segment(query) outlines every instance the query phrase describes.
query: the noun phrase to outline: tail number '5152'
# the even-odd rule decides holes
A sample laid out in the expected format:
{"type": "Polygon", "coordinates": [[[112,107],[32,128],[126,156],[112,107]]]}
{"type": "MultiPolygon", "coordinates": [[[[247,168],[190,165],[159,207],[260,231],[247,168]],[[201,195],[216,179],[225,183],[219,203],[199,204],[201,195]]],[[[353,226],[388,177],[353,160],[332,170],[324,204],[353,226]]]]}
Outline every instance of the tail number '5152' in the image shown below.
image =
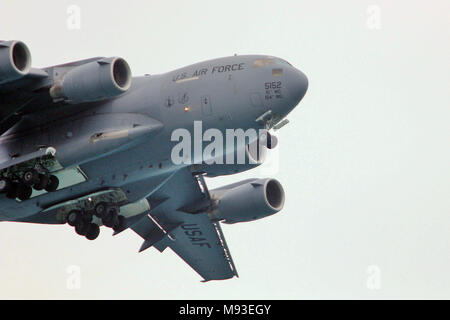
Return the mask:
{"type": "Polygon", "coordinates": [[[265,88],[266,90],[271,89],[278,89],[282,87],[282,82],[280,81],[275,81],[271,82],[266,82],[265,84],[265,88]]]}

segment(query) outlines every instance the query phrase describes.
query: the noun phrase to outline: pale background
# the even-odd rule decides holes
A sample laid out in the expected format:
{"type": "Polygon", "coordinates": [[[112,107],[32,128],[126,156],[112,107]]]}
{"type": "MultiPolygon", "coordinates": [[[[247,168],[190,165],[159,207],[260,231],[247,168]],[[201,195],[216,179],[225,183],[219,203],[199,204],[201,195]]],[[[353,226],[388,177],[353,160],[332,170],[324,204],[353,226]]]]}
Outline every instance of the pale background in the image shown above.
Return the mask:
{"type": "Polygon", "coordinates": [[[63,298],[225,299],[400,298],[450,298],[450,151],[449,147],[450,85],[449,61],[450,51],[450,1],[260,1],[34,1],[0,0],[0,39],[20,39],[30,47],[34,67],[42,67],[94,56],[122,56],[128,61],[135,75],[162,73],[189,64],[221,56],[258,53],[282,57],[307,74],[311,85],[304,99],[288,117],[291,123],[281,130],[278,161],[265,169],[208,181],[210,188],[249,177],[269,175],[281,180],[287,193],[286,205],[281,213],[260,221],[223,227],[240,275],[239,279],[200,283],[200,277],[169,250],[162,254],[153,249],[137,254],[142,239],[130,230],[114,238],[105,229],[96,241],[90,242],[79,236],[68,226],[53,226],[7,223],[0,223],[0,298],[63,298]],[[80,20],[75,16],[80,8],[80,20]]]}

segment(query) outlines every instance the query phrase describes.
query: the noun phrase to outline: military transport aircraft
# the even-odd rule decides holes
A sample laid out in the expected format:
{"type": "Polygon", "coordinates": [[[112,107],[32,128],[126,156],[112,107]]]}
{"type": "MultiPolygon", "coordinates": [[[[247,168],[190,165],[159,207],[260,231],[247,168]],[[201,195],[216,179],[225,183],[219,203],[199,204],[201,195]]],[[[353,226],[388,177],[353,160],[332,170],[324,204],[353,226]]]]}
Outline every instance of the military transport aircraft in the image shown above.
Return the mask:
{"type": "Polygon", "coordinates": [[[277,140],[271,129],[278,129],[288,122],[285,117],[307,93],[308,81],[305,75],[283,59],[261,55],[238,55],[206,61],[163,74],[132,77],[127,61],[118,57],[97,57],[39,69],[31,67],[31,56],[28,47],[22,41],[0,41],[0,221],[9,221],[48,224],[69,224],[79,234],[93,241],[99,234],[101,225],[113,229],[115,235],[129,228],[145,239],[139,251],[153,246],[161,252],[169,247],[196,271],[206,281],[232,278],[237,272],[221,228],[221,223],[235,223],[256,220],[280,211],[284,204],[284,190],[276,179],[249,179],[208,191],[204,178],[239,173],[263,164],[265,151],[276,146],[277,140]],[[208,162],[201,150],[192,157],[190,147],[181,161],[174,161],[175,150],[185,132],[193,136],[194,149],[203,148],[204,141],[212,141],[212,135],[205,137],[209,129],[213,130],[215,142],[222,144],[217,134],[226,135],[230,129],[253,130],[265,129],[264,133],[230,147],[216,148],[208,162]],[[244,152],[245,162],[215,161],[236,152],[244,152]],[[200,126],[205,134],[194,132],[200,126]],[[181,135],[173,135],[180,129],[184,130],[181,135]]]}

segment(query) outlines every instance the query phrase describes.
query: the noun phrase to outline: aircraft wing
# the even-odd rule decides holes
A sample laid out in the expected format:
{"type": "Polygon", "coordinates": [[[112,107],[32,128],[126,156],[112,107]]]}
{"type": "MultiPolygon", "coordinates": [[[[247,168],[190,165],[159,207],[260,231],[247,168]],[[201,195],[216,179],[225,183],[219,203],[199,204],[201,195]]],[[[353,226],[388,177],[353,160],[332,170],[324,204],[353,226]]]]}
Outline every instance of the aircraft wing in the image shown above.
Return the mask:
{"type": "Polygon", "coordinates": [[[130,227],[144,239],[141,251],[153,246],[161,252],[169,247],[198,273],[206,281],[228,279],[238,275],[228,248],[219,222],[212,222],[205,212],[195,210],[196,206],[201,208],[203,203],[211,201],[202,177],[197,181],[188,168],[183,168],[171,176],[161,188],[147,198],[150,204],[150,213],[130,227]]]}
{"type": "MultiPolygon", "coordinates": [[[[9,53],[3,49],[9,50],[13,43],[18,43],[15,41],[4,41],[0,40],[0,60],[3,59],[0,68],[0,136],[29,115],[35,115],[45,110],[49,111],[49,115],[55,115],[68,108],[60,108],[65,105],[64,99],[52,97],[50,93],[50,88],[56,83],[64,78],[68,71],[89,63],[96,61],[100,64],[105,64],[111,61],[101,56],[44,68],[30,68],[25,71],[27,72],[19,77],[5,80],[2,76],[9,72],[10,67],[5,59],[5,53],[9,53]]],[[[23,54],[22,59],[28,60],[31,65],[31,56],[26,48],[27,53],[23,54]]],[[[81,100],[79,105],[73,112],[80,111],[81,100]]],[[[8,57],[14,55],[12,50],[8,57]]],[[[22,48],[26,47],[22,42],[22,48]]],[[[32,119],[33,127],[35,124],[32,119]]]]}
{"type": "Polygon", "coordinates": [[[41,108],[41,106],[52,102],[49,96],[45,91],[41,91],[41,89],[49,86],[50,77],[46,71],[32,68],[28,74],[22,78],[10,83],[0,84],[0,134],[2,134],[20,120],[23,115],[31,111],[41,108]]]}

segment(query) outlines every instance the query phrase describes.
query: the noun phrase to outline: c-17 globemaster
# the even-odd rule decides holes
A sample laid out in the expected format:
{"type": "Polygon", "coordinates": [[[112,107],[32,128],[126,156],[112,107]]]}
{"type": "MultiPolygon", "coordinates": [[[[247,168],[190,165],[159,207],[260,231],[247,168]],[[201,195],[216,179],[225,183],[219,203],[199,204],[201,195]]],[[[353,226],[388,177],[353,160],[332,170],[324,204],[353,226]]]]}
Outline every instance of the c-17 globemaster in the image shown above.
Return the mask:
{"type": "Polygon", "coordinates": [[[130,228],[144,239],[140,252],[152,246],[161,252],[169,246],[206,281],[232,278],[237,272],[221,228],[221,223],[236,223],[256,220],[279,212],[284,206],[284,190],[276,179],[248,179],[210,191],[204,178],[238,173],[254,168],[263,163],[266,150],[277,147],[277,139],[272,130],[281,128],[287,121],[286,116],[299,102],[307,92],[308,81],[305,75],[283,59],[262,55],[238,55],[201,62],[164,74],[133,77],[126,61],[118,57],[98,57],[40,69],[31,67],[31,56],[28,47],[22,41],[0,41],[0,221],[10,221],[49,224],[69,224],[79,234],[90,240],[97,238],[101,226],[112,228],[116,234],[130,228]],[[236,132],[245,133],[244,140],[237,137],[236,132]],[[227,142],[241,139],[235,145],[227,142]],[[180,141],[191,136],[193,141],[180,141]],[[235,134],[229,139],[230,131],[235,134]]]}

